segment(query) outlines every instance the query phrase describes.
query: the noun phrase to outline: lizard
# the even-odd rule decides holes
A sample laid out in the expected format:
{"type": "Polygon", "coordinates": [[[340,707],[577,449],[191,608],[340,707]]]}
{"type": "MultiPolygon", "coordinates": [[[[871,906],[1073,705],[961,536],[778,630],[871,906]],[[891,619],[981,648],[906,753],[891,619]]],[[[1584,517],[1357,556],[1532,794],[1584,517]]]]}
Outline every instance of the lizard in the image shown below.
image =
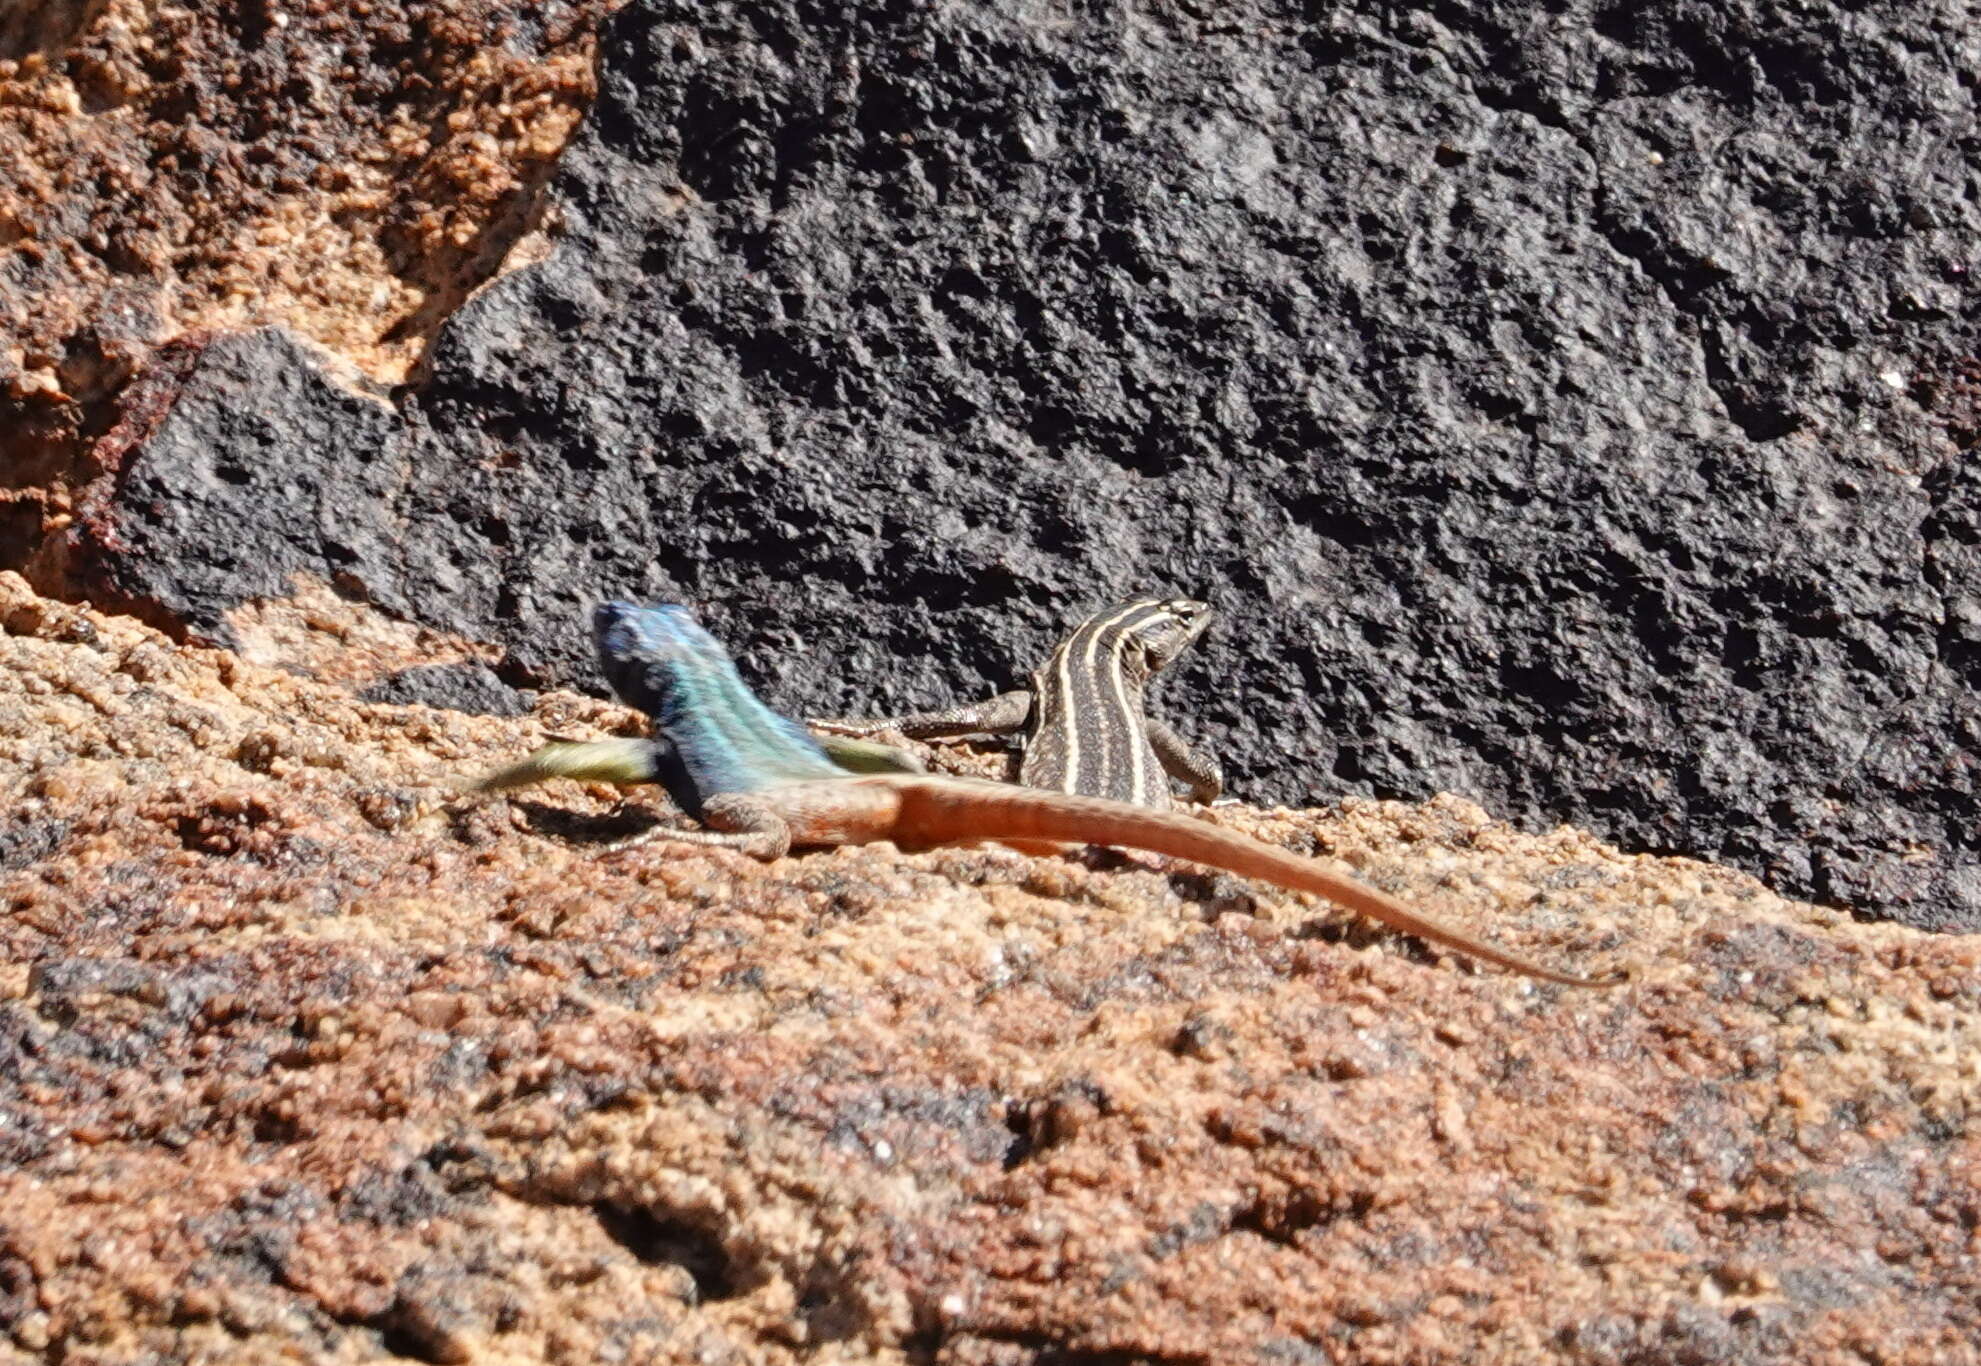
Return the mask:
{"type": "MultiPolygon", "coordinates": [[[[1116,800],[953,776],[898,772],[855,774],[839,766],[801,724],[766,707],[742,680],[729,654],[683,605],[607,602],[595,608],[593,624],[600,662],[608,683],[622,700],[647,714],[659,739],[644,749],[638,771],[663,785],[676,804],[705,829],[654,831],[652,837],[686,844],[727,847],[764,860],[784,857],[793,847],[851,845],[886,840],[917,847],[987,841],[1112,845],[1162,854],[1328,899],[1403,932],[1514,971],[1572,986],[1612,985],[1622,978],[1593,979],[1560,972],[1452,927],[1325,864],[1184,813],[1116,800]]],[[[554,776],[602,777],[581,763],[575,772],[562,768],[552,745],[482,781],[487,791],[554,776]]]]}
{"type": "Polygon", "coordinates": [[[827,733],[829,752],[838,735],[870,735],[888,729],[915,740],[1026,731],[1017,780],[1023,785],[1079,795],[1107,797],[1163,809],[1172,806],[1171,778],[1188,784],[1192,800],[1209,805],[1223,790],[1218,763],[1197,751],[1160,720],[1147,716],[1143,699],[1151,679],[1195,642],[1216,618],[1210,605],[1183,598],[1138,598],[1115,603],[1084,621],[1031,673],[1028,688],[1004,692],[981,702],[928,712],[869,720],[811,720],[810,727],[827,733]]]}

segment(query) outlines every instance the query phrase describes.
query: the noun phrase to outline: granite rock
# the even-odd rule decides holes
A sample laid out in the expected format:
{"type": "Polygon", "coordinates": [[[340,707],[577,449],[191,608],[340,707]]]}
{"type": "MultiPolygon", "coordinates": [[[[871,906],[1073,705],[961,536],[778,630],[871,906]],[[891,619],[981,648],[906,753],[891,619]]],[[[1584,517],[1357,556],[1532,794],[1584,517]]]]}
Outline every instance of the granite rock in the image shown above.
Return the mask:
{"type": "Polygon", "coordinates": [[[553,692],[520,720],[355,700],[350,690],[47,599],[0,575],[0,1361],[934,1362],[1838,1363],[1968,1362],[1981,1331],[1976,1167],[1981,946],[1782,900],[1745,875],[1682,859],[1626,855],[1570,828],[1524,835],[1459,798],[1302,811],[1219,808],[1212,819],[1339,859],[1390,890],[1529,952],[1632,973],[1623,989],[1579,992],[1473,968],[1308,900],[1141,861],[868,847],[758,862],[664,843],[614,857],[599,844],[665,812],[566,782],[493,804],[464,798],[459,782],[554,733],[625,732],[636,720],[615,706],[553,692]]]}
{"type": "MultiPolygon", "coordinates": [[[[1970,267],[1981,224],[1971,81],[1981,40],[1958,4],[1477,3],[1378,12],[1259,3],[1062,11],[992,5],[635,2],[599,29],[589,112],[504,212],[537,225],[547,255],[452,291],[388,404],[364,393],[369,347],[294,320],[288,331],[354,352],[355,378],[274,328],[203,342],[126,434],[100,448],[81,516],[21,555],[45,590],[104,601],[224,644],[229,614],[299,572],[455,638],[500,647],[493,674],[509,690],[591,682],[581,610],[605,594],[696,601],[787,708],[826,714],[932,705],[1008,683],[1100,598],[1163,588],[1212,598],[1227,621],[1173,682],[1168,703],[1254,800],[1462,794],[1532,831],[1567,819],[1632,849],[1710,856],[1764,876],[1777,890],[1939,928],[1981,927],[1977,802],[1976,307],[1970,267]]],[[[463,673],[464,704],[500,693],[463,673]]]]}

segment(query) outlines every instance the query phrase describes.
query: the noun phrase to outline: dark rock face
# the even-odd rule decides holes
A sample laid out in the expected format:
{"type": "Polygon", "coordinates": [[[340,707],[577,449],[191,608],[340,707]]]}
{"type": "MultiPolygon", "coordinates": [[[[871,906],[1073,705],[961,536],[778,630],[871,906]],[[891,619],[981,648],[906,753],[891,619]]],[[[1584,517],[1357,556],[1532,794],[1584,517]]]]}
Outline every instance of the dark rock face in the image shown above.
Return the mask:
{"type": "Polygon", "coordinates": [[[133,407],[156,418],[134,417],[111,436],[117,453],[84,518],[81,536],[95,544],[88,587],[99,596],[190,627],[200,636],[230,641],[222,613],[248,598],[283,596],[295,572],[313,571],[348,592],[373,593],[394,610],[412,606],[395,591],[404,578],[395,561],[391,495],[403,483],[402,424],[388,404],[331,383],[310,353],[282,332],[214,337],[189,357],[169,356],[133,395],[133,407]]]}
{"type": "Polygon", "coordinates": [[[1981,928],[1975,756],[1981,745],[1981,524],[1974,444],[1977,37],[1953,6],[1473,5],[1367,14],[1250,4],[1015,15],[1006,7],[647,3],[625,8],[602,34],[599,100],[552,183],[560,246],[471,299],[442,331],[396,416],[315,377],[311,360],[270,333],[211,350],[139,450],[92,534],[117,586],[205,630],[277,572],[306,567],[434,625],[507,644],[511,686],[591,678],[583,606],[606,594],[692,599],[778,703],[813,713],[933,705],[1020,677],[1081,612],[1120,593],[1170,588],[1214,600],[1226,620],[1169,687],[1164,709],[1222,755],[1237,794],[1286,801],[1458,791],[1531,825],[1573,820],[1626,844],[1728,859],[1789,891],[1936,926],[1981,928]],[[222,517],[232,562],[211,560],[222,517]]]}

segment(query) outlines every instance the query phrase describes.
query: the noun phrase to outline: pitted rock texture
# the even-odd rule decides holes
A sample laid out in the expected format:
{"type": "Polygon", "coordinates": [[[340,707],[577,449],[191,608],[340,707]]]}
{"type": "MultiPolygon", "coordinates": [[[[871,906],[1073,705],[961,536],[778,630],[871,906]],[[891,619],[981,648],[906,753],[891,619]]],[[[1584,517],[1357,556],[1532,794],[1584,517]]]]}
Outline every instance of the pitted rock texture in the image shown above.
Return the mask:
{"type": "Polygon", "coordinates": [[[487,804],[461,798],[457,780],[514,757],[545,734],[627,729],[622,709],[557,693],[521,721],[386,704],[42,598],[0,573],[0,1361],[933,1362],[1842,1363],[1967,1362],[1981,1333],[1977,1187],[1981,945],[1783,901],[1745,876],[1678,859],[1625,856],[1572,829],[1523,836],[1460,799],[1315,812],[1219,810],[1214,819],[1343,859],[1376,883],[1528,952],[1633,972],[1626,988],[1576,992],[1466,967],[1308,901],[1133,860],[866,848],[758,862],[676,845],[602,856],[600,842],[648,820],[570,783],[487,804]]]}
{"type": "Polygon", "coordinates": [[[507,260],[527,259],[542,246],[540,186],[593,93],[593,43],[606,0],[519,4],[488,0],[369,0],[365,5],[233,0],[37,0],[0,14],[0,566],[20,567],[49,522],[67,515],[79,453],[107,427],[113,398],[160,344],[190,331],[280,322],[334,350],[343,366],[386,383],[403,378],[443,319],[507,260]]]}
{"type": "MultiPolygon", "coordinates": [[[[1227,619],[1169,687],[1169,709],[1255,801],[1462,793],[1532,830],[1568,819],[1631,847],[1718,857],[1793,893],[1936,927],[1981,927],[1975,752],[1981,742],[1973,244],[1981,238],[1971,16],[1958,4],[1575,3],[1315,11],[1269,3],[1060,10],[638,1],[602,30],[595,102],[545,192],[559,229],[550,257],[501,276],[447,319],[396,410],[331,381],[311,352],[269,330],[210,343],[103,446],[93,498],[34,559],[38,581],[224,642],[226,614],[298,570],[461,639],[500,645],[510,688],[592,681],[582,611],[600,596],[689,597],[791,710],[832,715],[932,706],[1010,684],[1080,615],[1111,595],[1169,588],[1213,599],[1227,619]]],[[[466,704],[500,693],[486,672],[463,677],[466,704]]]]}

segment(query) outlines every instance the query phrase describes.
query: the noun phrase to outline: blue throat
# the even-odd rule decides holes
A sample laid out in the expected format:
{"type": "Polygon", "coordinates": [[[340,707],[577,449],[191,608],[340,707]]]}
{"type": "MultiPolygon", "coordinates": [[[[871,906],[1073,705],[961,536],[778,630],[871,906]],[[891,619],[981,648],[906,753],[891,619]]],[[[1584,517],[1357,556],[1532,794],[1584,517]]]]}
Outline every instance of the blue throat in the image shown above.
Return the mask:
{"type": "Polygon", "coordinates": [[[706,798],[720,794],[753,792],[787,783],[846,776],[803,727],[765,706],[741,679],[727,651],[681,605],[607,602],[594,609],[593,624],[600,663],[608,683],[623,701],[648,713],[670,752],[657,756],[662,780],[678,805],[697,818],[706,798]]]}

